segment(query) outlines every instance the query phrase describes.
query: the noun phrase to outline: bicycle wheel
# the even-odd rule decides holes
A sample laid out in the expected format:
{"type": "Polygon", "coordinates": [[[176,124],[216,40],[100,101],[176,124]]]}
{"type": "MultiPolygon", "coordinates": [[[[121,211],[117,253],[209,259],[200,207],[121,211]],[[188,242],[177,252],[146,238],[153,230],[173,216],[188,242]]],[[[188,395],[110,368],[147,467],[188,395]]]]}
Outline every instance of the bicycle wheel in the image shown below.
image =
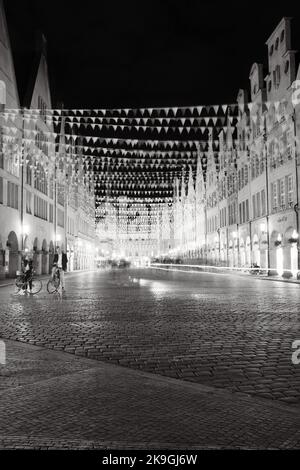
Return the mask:
{"type": "Polygon", "coordinates": [[[55,280],[50,279],[47,284],[47,289],[48,293],[53,294],[51,293],[57,292],[58,288],[59,288],[60,282],[58,279],[53,279],[55,280]]]}
{"type": "Polygon", "coordinates": [[[42,282],[40,280],[36,279],[35,279],[33,280],[32,281],[32,290],[31,292],[33,295],[39,293],[41,291],[42,287],[42,282]]]}
{"type": "Polygon", "coordinates": [[[22,276],[18,276],[15,281],[15,285],[17,290],[21,290],[19,289],[23,288],[24,284],[24,281],[22,276]]]}

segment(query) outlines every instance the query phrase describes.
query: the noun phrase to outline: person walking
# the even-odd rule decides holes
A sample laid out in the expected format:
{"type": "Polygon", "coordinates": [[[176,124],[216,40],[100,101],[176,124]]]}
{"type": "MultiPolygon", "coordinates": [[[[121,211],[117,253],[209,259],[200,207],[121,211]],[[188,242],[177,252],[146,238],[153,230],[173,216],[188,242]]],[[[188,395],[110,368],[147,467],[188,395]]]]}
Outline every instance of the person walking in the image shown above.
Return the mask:
{"type": "Polygon", "coordinates": [[[55,271],[59,269],[60,281],[62,289],[63,290],[65,290],[65,286],[64,273],[65,273],[67,269],[67,265],[68,261],[66,253],[58,246],[57,245],[55,256],[54,254],[52,273],[52,277],[54,277],[55,271]]]}

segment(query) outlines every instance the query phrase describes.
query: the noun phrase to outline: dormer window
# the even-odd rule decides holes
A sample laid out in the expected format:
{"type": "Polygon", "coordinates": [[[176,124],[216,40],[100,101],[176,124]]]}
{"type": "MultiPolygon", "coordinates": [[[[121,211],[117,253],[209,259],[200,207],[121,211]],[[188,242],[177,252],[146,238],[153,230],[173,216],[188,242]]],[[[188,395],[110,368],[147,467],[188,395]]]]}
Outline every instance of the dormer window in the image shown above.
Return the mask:
{"type": "Polygon", "coordinates": [[[287,74],[289,70],[289,61],[288,59],[285,63],[284,72],[287,74]]]}

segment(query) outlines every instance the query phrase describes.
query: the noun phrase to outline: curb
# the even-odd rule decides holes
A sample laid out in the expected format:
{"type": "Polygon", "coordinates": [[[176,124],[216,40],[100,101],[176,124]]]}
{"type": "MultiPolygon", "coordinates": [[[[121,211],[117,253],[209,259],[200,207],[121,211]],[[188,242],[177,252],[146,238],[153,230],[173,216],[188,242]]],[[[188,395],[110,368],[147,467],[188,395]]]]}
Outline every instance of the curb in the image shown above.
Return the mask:
{"type": "MultiPolygon", "coordinates": [[[[242,278],[246,278],[248,277],[253,279],[280,282],[293,284],[300,285],[300,280],[292,280],[288,279],[278,278],[274,276],[262,276],[258,275],[256,276],[252,276],[246,273],[237,272],[228,270],[228,271],[213,272],[206,270],[192,271],[184,271],[180,269],[170,269],[159,266],[151,265],[150,268],[151,269],[163,270],[167,272],[176,272],[186,274],[204,274],[206,273],[220,275],[230,275],[242,278]]],[[[194,268],[194,265],[184,265],[190,268],[194,268]]]]}

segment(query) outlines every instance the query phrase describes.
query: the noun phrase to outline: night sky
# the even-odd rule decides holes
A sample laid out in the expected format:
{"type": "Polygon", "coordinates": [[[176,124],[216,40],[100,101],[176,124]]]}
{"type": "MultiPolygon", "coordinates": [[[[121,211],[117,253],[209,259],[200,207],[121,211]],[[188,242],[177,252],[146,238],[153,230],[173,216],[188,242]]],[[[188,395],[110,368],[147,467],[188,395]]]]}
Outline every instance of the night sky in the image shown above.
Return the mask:
{"type": "Polygon", "coordinates": [[[296,9],[297,2],[286,1],[282,4],[266,2],[235,2],[156,0],[148,1],[119,1],[87,0],[79,2],[68,0],[6,0],[5,4],[21,98],[26,87],[32,65],[36,30],[41,30],[48,40],[48,59],[54,108],[61,100],[67,108],[129,107],[166,106],[229,103],[235,102],[238,89],[248,85],[248,76],[252,63],[256,61],[266,63],[267,58],[265,42],[282,16],[292,16],[294,28],[293,48],[300,49],[300,14],[296,9]]]}

